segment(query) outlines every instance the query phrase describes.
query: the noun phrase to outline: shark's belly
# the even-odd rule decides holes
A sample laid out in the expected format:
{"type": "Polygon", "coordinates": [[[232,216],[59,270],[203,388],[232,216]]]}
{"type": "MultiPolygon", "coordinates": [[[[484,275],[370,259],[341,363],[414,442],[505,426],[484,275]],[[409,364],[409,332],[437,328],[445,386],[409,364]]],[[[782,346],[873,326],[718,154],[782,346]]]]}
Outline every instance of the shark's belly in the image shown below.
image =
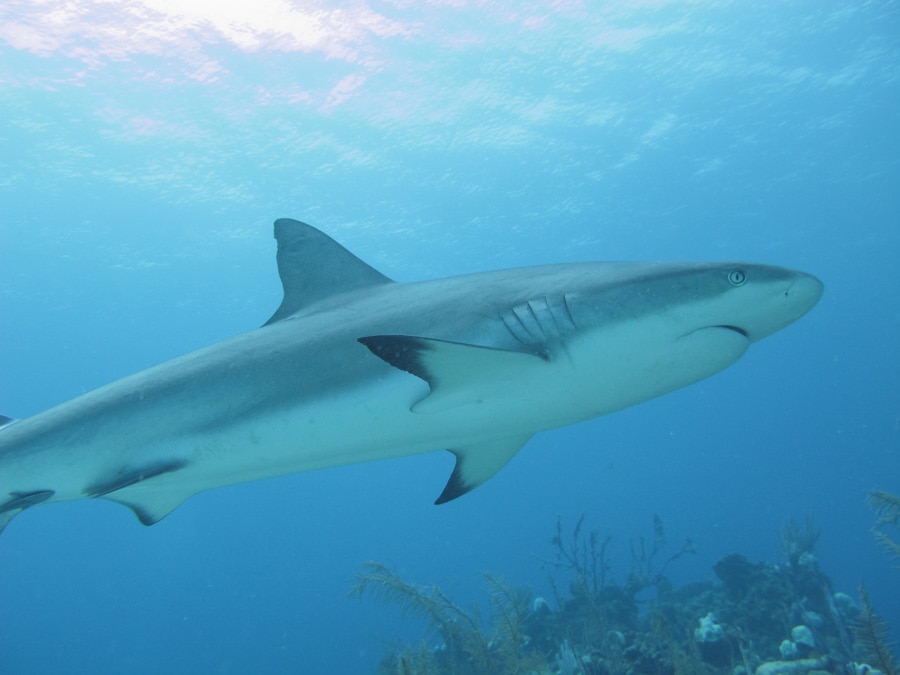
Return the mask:
{"type": "Polygon", "coordinates": [[[165,480],[191,482],[193,491],[265,477],[480,444],[491,439],[526,438],[539,431],[582,421],[647,400],[717,372],[739,358],[746,348],[746,339],[727,329],[700,330],[675,340],[658,340],[658,332],[636,325],[623,334],[602,334],[570,344],[567,349],[545,360],[535,357],[530,364],[481,378],[475,373],[459,396],[450,396],[446,407],[415,406],[429,395],[429,387],[420,379],[398,371],[388,371],[357,386],[293,406],[269,408],[265,413],[238,419],[229,425],[182,438],[186,467],[165,480]]]}
{"type": "Polygon", "coordinates": [[[190,459],[183,470],[158,480],[191,484],[193,491],[291,473],[404,456],[454,447],[486,434],[501,433],[508,427],[520,427],[524,422],[522,416],[493,404],[483,405],[476,403],[437,413],[413,413],[410,408],[429,393],[427,385],[406,373],[391,374],[380,381],[296,406],[270,410],[219,429],[184,437],[180,442],[181,452],[190,459]]]}

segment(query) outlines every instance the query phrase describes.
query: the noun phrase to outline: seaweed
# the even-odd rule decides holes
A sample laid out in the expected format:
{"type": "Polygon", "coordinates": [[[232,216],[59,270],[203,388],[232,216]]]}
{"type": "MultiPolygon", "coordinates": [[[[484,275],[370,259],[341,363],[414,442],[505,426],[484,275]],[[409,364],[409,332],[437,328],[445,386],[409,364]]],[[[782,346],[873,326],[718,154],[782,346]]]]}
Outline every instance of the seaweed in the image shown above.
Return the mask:
{"type": "Polygon", "coordinates": [[[648,554],[645,538],[641,535],[638,546],[631,540],[631,553],[632,567],[625,585],[626,592],[633,596],[650,587],[656,587],[658,590],[666,585],[667,581],[664,574],[670,564],[685,555],[696,553],[692,540],[688,538],[680,549],[660,562],[659,556],[666,549],[666,539],[662,521],[658,514],[653,514],[653,535],[652,546],[648,554]]]}
{"type": "Polygon", "coordinates": [[[873,490],[868,493],[867,504],[876,512],[877,521],[872,533],[876,539],[889,553],[893,559],[900,560],[900,545],[893,539],[880,529],[886,526],[897,527],[900,523],[900,496],[880,490],[873,490]]]}
{"type": "Polygon", "coordinates": [[[418,586],[407,582],[380,562],[370,561],[363,565],[349,594],[362,596],[368,593],[380,601],[398,606],[402,615],[426,620],[429,628],[439,635],[443,643],[439,650],[429,650],[422,645],[416,652],[407,647],[400,655],[393,655],[382,663],[382,671],[393,673],[431,673],[459,675],[475,675],[488,672],[509,675],[542,669],[546,660],[527,646],[529,641],[523,633],[523,626],[528,615],[529,593],[513,589],[492,573],[483,573],[491,610],[491,630],[488,635],[482,630],[480,613],[476,603],[470,613],[456,605],[436,585],[418,586]]]}
{"type": "MultiPolygon", "coordinates": [[[[609,545],[612,537],[608,535],[601,541],[599,529],[591,529],[585,536],[584,527],[585,516],[582,512],[569,539],[563,537],[561,517],[557,516],[555,535],[550,540],[556,551],[556,560],[540,559],[543,564],[569,571],[575,576],[572,585],[573,593],[595,596],[614,585],[610,581],[609,545]]],[[[648,587],[662,587],[666,584],[665,572],[670,564],[685,555],[695,553],[693,542],[689,537],[680,549],[663,560],[659,559],[666,547],[665,530],[660,516],[654,513],[652,545],[648,548],[647,541],[643,536],[631,541],[631,568],[623,588],[626,594],[635,596],[648,587]]],[[[556,585],[550,578],[555,590],[556,585]]]]}
{"type": "Polygon", "coordinates": [[[815,547],[820,536],[820,531],[816,526],[812,514],[807,514],[802,528],[792,517],[780,532],[779,542],[781,551],[790,564],[794,566],[801,564],[814,555],[815,547]]]}
{"type": "Polygon", "coordinates": [[[870,604],[865,586],[861,584],[859,589],[861,605],[859,614],[852,623],[850,627],[857,645],[862,649],[867,660],[886,675],[898,675],[891,651],[892,646],[888,639],[889,629],[888,624],[875,613],[870,604]]]}
{"type": "Polygon", "coordinates": [[[555,533],[550,542],[556,550],[556,561],[541,560],[542,563],[572,572],[575,577],[574,584],[583,585],[587,592],[595,594],[606,585],[610,570],[608,551],[611,536],[607,535],[601,542],[599,530],[595,528],[590,531],[585,539],[583,531],[585,515],[583,512],[577,521],[569,541],[563,536],[561,516],[557,515],[555,533]]]}
{"type": "Polygon", "coordinates": [[[486,572],[482,574],[489,596],[492,625],[499,644],[509,653],[505,655],[504,661],[517,662],[520,657],[520,649],[524,642],[523,623],[528,614],[528,603],[529,597],[527,593],[513,589],[496,576],[486,572]]]}
{"type": "Polygon", "coordinates": [[[673,675],[694,675],[704,672],[704,667],[700,652],[696,642],[690,638],[692,631],[690,627],[682,625],[677,626],[678,638],[674,635],[672,621],[661,609],[652,609],[650,617],[651,630],[657,641],[664,646],[665,652],[672,667],[673,675]]]}
{"type": "MultiPolygon", "coordinates": [[[[487,642],[480,630],[478,609],[475,605],[471,614],[458,607],[436,585],[419,587],[404,580],[380,562],[370,561],[365,563],[350,594],[361,595],[369,593],[379,601],[398,606],[402,615],[425,620],[430,628],[439,634],[448,653],[455,660],[469,665],[471,672],[483,671],[492,665],[487,642]]],[[[420,653],[414,656],[420,670],[425,653],[420,653]]],[[[452,670],[449,672],[466,672],[452,670]]]]}
{"type": "Polygon", "coordinates": [[[868,493],[867,502],[870,507],[875,510],[878,517],[878,525],[888,524],[894,526],[900,525],[900,496],[885,491],[873,490],[868,493]]]}

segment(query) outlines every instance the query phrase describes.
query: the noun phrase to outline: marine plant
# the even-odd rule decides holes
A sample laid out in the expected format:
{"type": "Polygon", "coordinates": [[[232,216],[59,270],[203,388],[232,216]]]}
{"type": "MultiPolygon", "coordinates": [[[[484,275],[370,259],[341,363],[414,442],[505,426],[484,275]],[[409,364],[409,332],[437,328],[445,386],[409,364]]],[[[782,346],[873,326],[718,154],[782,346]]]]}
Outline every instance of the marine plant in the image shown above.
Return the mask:
{"type": "MultiPolygon", "coordinates": [[[[621,652],[612,626],[623,627],[635,625],[638,617],[637,604],[620,587],[611,581],[609,550],[611,536],[602,537],[599,528],[585,529],[585,513],[581,513],[569,535],[565,535],[561,517],[557,516],[554,536],[549,540],[556,554],[554,559],[539,559],[544,567],[550,567],[571,575],[568,597],[561,594],[553,575],[548,573],[548,579],[555,596],[562,637],[577,643],[581,653],[588,654],[602,650],[616,657],[621,652]]],[[[534,637],[539,648],[552,649],[557,637],[537,632],[534,637]]]]}
{"type": "MultiPolygon", "coordinates": [[[[631,568],[623,584],[616,583],[612,577],[610,560],[611,536],[602,536],[599,529],[585,527],[585,517],[583,513],[576,522],[570,534],[565,534],[562,519],[557,517],[554,536],[549,540],[556,554],[553,559],[540,559],[543,564],[572,575],[568,597],[562,597],[552,573],[549,578],[560,611],[552,617],[558,633],[551,638],[544,631],[532,630],[536,645],[546,652],[555,638],[562,637],[570,641],[575,649],[598,668],[603,664],[603,672],[622,672],[628,665],[625,653],[626,635],[639,630],[641,622],[639,594],[649,588],[655,588],[659,596],[663,595],[671,586],[664,574],[671,563],[694,550],[690,539],[676,552],[666,555],[666,541],[663,523],[659,515],[654,515],[652,540],[641,537],[631,540],[631,568]]],[[[670,662],[682,658],[683,652],[669,649],[671,642],[658,637],[642,646],[670,662]]]]}
{"type": "Polygon", "coordinates": [[[591,594],[596,594],[606,585],[610,570],[608,551],[611,536],[607,535],[601,542],[598,528],[591,529],[586,536],[583,528],[586,514],[582,513],[574,526],[571,536],[567,539],[563,533],[561,516],[557,516],[555,533],[550,542],[556,552],[556,560],[541,560],[545,564],[574,574],[573,586],[583,586],[585,591],[591,594]]]}
{"type": "Polygon", "coordinates": [[[873,490],[868,493],[867,504],[875,511],[878,518],[873,533],[877,541],[887,549],[893,559],[900,560],[900,545],[880,528],[890,527],[897,528],[900,524],[900,496],[885,491],[873,490]]]}
{"type": "Polygon", "coordinates": [[[647,542],[642,535],[637,541],[631,540],[631,553],[632,567],[625,585],[626,592],[633,596],[645,589],[654,586],[658,589],[666,584],[665,571],[671,563],[685,555],[696,553],[692,540],[687,538],[681,549],[661,560],[661,556],[666,549],[666,538],[662,521],[658,514],[653,514],[653,535],[652,544],[648,550],[647,542]]]}
{"type": "MultiPolygon", "coordinates": [[[[582,591],[595,596],[612,586],[609,557],[609,545],[612,539],[608,534],[601,542],[599,530],[595,528],[585,534],[584,525],[585,516],[582,512],[568,539],[563,535],[561,518],[557,516],[555,535],[549,540],[556,552],[556,560],[541,560],[545,564],[570,572],[574,575],[572,592],[582,591]]],[[[643,536],[631,540],[631,568],[623,588],[626,594],[632,597],[649,587],[659,587],[665,584],[665,571],[671,563],[685,555],[696,552],[692,541],[689,537],[679,550],[662,559],[666,546],[665,530],[660,516],[653,514],[653,537],[650,545],[643,536]]]]}
{"type": "Polygon", "coordinates": [[[785,525],[780,532],[779,541],[780,548],[787,561],[793,566],[797,566],[813,555],[818,540],[821,533],[815,524],[812,514],[807,514],[802,528],[797,521],[792,518],[785,525]]]}
{"type": "Polygon", "coordinates": [[[610,572],[610,538],[586,527],[583,515],[568,532],[560,518],[550,542],[557,558],[542,561],[573,576],[568,593],[557,593],[555,605],[513,588],[493,574],[482,575],[490,606],[490,615],[482,615],[477,605],[464,610],[435,586],[419,586],[406,581],[380,563],[367,563],[359,572],[354,591],[398,605],[404,614],[426,621],[429,639],[393,647],[382,663],[380,672],[395,675],[552,675],[734,675],[738,673],[812,672],[814,668],[837,675],[900,675],[887,638],[887,626],[873,611],[863,588],[859,606],[843,593],[836,593],[811,551],[819,533],[808,518],[804,527],[795,523],[786,527],[797,564],[756,563],[732,553],[713,566],[719,581],[706,580],[674,588],[663,575],[669,564],[691,550],[690,542],[673,554],[666,554],[662,520],[654,518],[653,538],[631,540],[632,567],[624,583],[616,583],[610,572]],[[657,596],[644,599],[638,592],[655,587],[657,596]]]}
{"type": "Polygon", "coordinates": [[[533,661],[533,653],[528,648],[529,640],[524,631],[525,622],[530,613],[529,607],[530,593],[522,590],[513,588],[496,575],[486,572],[482,572],[485,587],[488,593],[491,612],[492,638],[490,645],[498,651],[497,660],[506,666],[516,666],[511,672],[517,672],[523,661],[533,661]]]}
{"type": "Polygon", "coordinates": [[[576,675],[583,672],[580,664],[574,652],[569,645],[568,639],[564,641],[560,648],[559,652],[555,658],[555,665],[560,675],[576,675]]]}
{"type": "Polygon", "coordinates": [[[691,632],[684,626],[674,626],[671,618],[660,608],[652,608],[648,617],[651,629],[650,633],[662,647],[671,666],[673,675],[694,675],[705,670],[697,644],[693,639],[679,639],[691,632]],[[676,632],[680,633],[676,638],[676,632]]]}
{"type": "MultiPolygon", "coordinates": [[[[898,669],[892,656],[892,645],[888,639],[889,629],[887,623],[876,614],[871,606],[865,586],[861,584],[859,589],[860,599],[860,611],[851,623],[850,628],[858,649],[862,651],[864,658],[886,675],[898,675],[898,669]]],[[[871,490],[867,497],[867,505],[876,512],[877,518],[873,533],[877,541],[886,548],[894,559],[900,559],[900,545],[880,528],[900,526],[900,496],[882,490],[871,490]]]]}
{"type": "Polygon", "coordinates": [[[898,671],[894,661],[891,649],[892,645],[888,639],[889,631],[888,624],[875,613],[870,604],[865,586],[861,584],[859,589],[860,595],[860,612],[856,618],[851,624],[851,630],[857,645],[862,650],[867,661],[886,675],[898,675],[898,671]]]}
{"type": "Polygon", "coordinates": [[[421,646],[416,650],[407,648],[399,655],[395,654],[382,664],[382,673],[435,673],[441,675],[474,675],[495,672],[499,675],[513,675],[544,669],[546,659],[528,646],[529,641],[522,630],[529,613],[529,594],[512,588],[494,574],[482,573],[491,609],[491,623],[488,631],[483,628],[478,604],[474,604],[470,612],[453,603],[436,585],[418,586],[404,580],[382,563],[371,561],[364,564],[350,593],[354,595],[370,594],[379,600],[399,607],[403,615],[426,620],[429,628],[439,636],[442,642],[438,650],[421,646]]]}

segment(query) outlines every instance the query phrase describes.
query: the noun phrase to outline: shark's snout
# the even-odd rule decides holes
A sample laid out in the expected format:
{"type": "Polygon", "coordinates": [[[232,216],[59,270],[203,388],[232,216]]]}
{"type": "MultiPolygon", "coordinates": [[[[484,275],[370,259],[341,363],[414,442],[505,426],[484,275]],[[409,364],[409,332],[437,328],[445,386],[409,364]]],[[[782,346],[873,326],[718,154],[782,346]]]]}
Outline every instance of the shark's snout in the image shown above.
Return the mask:
{"type": "Polygon", "coordinates": [[[796,318],[798,318],[810,310],[817,304],[823,293],[824,289],[824,285],[817,277],[803,272],[797,272],[793,281],[785,292],[785,296],[789,299],[798,311],[796,318]]]}
{"type": "Polygon", "coordinates": [[[788,326],[810,311],[818,302],[824,292],[824,284],[816,277],[807,273],[790,270],[782,270],[784,276],[773,282],[766,283],[761,286],[759,296],[754,308],[749,311],[745,321],[737,324],[752,342],[760,340],[788,326]]]}

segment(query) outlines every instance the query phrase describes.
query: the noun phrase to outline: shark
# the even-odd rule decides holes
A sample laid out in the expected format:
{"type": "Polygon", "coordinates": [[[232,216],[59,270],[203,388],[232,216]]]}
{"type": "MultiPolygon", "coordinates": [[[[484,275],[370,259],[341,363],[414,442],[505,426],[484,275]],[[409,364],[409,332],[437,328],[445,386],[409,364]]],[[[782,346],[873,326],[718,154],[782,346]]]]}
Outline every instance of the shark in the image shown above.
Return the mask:
{"type": "Polygon", "coordinates": [[[441,450],[454,454],[455,466],[436,504],[452,501],[494,476],[535,433],[611,413],[707,378],[736,362],[752,344],[795,322],[819,301],[824,285],[810,274],[770,265],[734,262],[586,262],[525,267],[416,282],[394,282],[315,227],[285,217],[274,222],[278,271],[283,287],[283,301],[265,325],[123,378],[25,419],[0,417],[0,531],[16,516],[35,505],[84,498],[104,498],[130,507],[143,525],[155,524],[191,496],[212,488],[286,474],[441,450]]]}

